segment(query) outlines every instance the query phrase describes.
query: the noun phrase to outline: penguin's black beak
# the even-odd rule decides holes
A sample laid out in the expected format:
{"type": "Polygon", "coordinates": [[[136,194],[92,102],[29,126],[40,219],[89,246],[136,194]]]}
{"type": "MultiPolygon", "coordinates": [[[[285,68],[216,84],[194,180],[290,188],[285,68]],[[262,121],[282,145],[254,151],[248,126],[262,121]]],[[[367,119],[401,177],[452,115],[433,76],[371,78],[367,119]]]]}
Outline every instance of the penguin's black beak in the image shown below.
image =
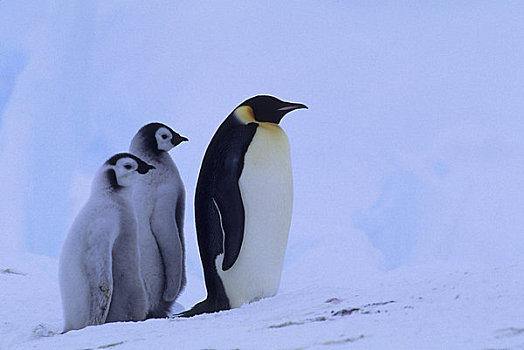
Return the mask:
{"type": "Polygon", "coordinates": [[[288,103],[288,104],[282,107],[278,108],[278,111],[283,111],[281,112],[287,113],[297,109],[307,109],[309,108],[305,105],[300,103],[288,103]]]}
{"type": "Polygon", "coordinates": [[[141,162],[138,167],[137,169],[138,173],[142,174],[146,174],[149,170],[154,169],[156,168],[152,165],[148,164],[145,162],[141,162]]]}
{"type": "Polygon", "coordinates": [[[185,141],[189,141],[189,139],[183,136],[179,135],[175,135],[175,137],[173,137],[171,141],[174,146],[176,146],[185,141]]]}

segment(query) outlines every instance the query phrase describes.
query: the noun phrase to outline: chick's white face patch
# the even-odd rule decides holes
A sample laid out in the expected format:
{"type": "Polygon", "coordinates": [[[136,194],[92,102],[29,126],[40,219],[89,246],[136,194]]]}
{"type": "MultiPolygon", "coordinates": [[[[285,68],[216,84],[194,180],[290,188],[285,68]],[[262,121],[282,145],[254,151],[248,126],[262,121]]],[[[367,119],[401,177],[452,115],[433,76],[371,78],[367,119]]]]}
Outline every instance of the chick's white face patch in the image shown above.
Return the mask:
{"type": "Polygon", "coordinates": [[[124,187],[132,185],[137,175],[137,171],[138,165],[136,161],[131,158],[126,157],[118,160],[112,168],[114,169],[116,176],[117,181],[119,185],[124,187]]]}
{"type": "Polygon", "coordinates": [[[167,152],[173,148],[172,140],[173,136],[171,132],[167,129],[167,128],[161,127],[156,131],[155,136],[157,143],[158,150],[166,151],[167,152]]]}

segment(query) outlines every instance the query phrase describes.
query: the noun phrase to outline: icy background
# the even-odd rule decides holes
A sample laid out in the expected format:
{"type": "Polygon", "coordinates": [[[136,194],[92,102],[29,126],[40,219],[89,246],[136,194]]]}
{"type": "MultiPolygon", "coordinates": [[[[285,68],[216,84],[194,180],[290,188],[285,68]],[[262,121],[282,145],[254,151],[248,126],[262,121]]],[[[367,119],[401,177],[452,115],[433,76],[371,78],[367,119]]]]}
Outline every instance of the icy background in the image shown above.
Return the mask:
{"type": "Polygon", "coordinates": [[[251,1],[214,3],[199,1],[94,1],[66,0],[24,2],[7,0],[0,3],[0,250],[57,257],[70,223],[87,198],[92,175],[111,154],[126,150],[134,133],[146,122],[163,121],[191,140],[171,152],[185,182],[187,194],[186,229],[188,271],[195,281],[180,300],[186,307],[203,296],[200,262],[195,238],[192,200],[200,163],[209,140],[221,121],[243,100],[261,92],[308,105],[310,110],[293,112],[282,121],[291,142],[295,189],[293,220],[282,282],[284,292],[312,283],[332,286],[379,271],[441,263],[454,265],[509,264],[522,259],[524,214],[524,3],[520,1],[251,1]]]}
{"type": "Polygon", "coordinates": [[[342,240],[347,256],[357,256],[361,263],[391,268],[432,259],[506,259],[523,250],[524,198],[524,45],[524,4],[517,2],[396,2],[395,6],[377,2],[308,1],[272,2],[223,2],[219,5],[191,1],[158,1],[153,4],[136,1],[69,1],[0,2],[0,151],[1,177],[0,230],[3,246],[56,257],[71,220],[86,199],[92,174],[109,155],[126,149],[132,136],[141,125],[153,120],[164,121],[192,140],[172,152],[184,179],[188,191],[187,240],[193,242],[192,197],[203,152],[216,127],[240,101],[263,92],[310,105],[310,110],[291,114],[282,122],[292,144],[296,195],[290,253],[301,254],[312,246],[342,240]]]}

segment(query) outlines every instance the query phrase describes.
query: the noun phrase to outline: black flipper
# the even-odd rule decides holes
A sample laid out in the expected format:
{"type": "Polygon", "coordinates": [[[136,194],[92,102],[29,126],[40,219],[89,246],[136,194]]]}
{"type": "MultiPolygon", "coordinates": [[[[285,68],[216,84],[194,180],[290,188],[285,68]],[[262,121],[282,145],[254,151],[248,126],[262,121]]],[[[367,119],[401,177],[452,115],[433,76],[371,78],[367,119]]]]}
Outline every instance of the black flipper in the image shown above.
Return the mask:
{"type": "Polygon", "coordinates": [[[236,152],[226,152],[218,172],[219,175],[216,180],[216,189],[214,199],[216,205],[219,213],[224,240],[224,258],[222,264],[222,268],[225,272],[232,267],[238,257],[242,245],[245,220],[245,215],[244,208],[238,182],[243,166],[243,161],[236,152]]]}
{"type": "Polygon", "coordinates": [[[242,126],[242,132],[238,133],[228,146],[223,149],[221,160],[217,167],[217,173],[214,196],[214,200],[220,215],[221,227],[223,232],[224,242],[224,258],[222,264],[223,271],[227,271],[233,266],[237,259],[242,245],[245,221],[245,212],[238,181],[242,173],[244,165],[244,156],[255,133],[258,126],[255,122],[242,126]]]}
{"type": "Polygon", "coordinates": [[[242,243],[244,227],[244,209],[238,184],[244,164],[244,156],[255,134],[258,124],[252,123],[246,125],[231,114],[222,124],[216,132],[209,145],[203,160],[195,193],[195,219],[199,249],[203,267],[206,286],[208,294],[206,299],[180,315],[187,317],[201,313],[214,312],[231,308],[223,284],[217,273],[215,262],[217,255],[224,253],[224,259],[221,268],[226,270],[232,267],[238,257],[242,243]]]}

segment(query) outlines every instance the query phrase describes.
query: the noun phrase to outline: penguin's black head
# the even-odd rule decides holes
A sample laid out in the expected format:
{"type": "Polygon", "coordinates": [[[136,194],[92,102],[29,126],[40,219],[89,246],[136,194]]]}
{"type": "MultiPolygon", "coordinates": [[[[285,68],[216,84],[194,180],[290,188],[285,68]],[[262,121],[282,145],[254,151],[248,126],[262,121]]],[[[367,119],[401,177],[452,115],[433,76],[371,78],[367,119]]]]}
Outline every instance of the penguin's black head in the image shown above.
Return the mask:
{"type": "Polygon", "coordinates": [[[308,108],[305,104],[286,102],[275,97],[267,95],[257,95],[243,102],[239,107],[250,107],[252,110],[254,119],[259,122],[267,122],[279,124],[282,118],[288,113],[294,110],[304,108],[308,108]]]}
{"type": "Polygon", "coordinates": [[[155,169],[155,167],[145,162],[133,154],[127,153],[120,153],[113,156],[105,162],[107,178],[111,187],[114,189],[130,186],[134,181],[137,174],[143,175],[147,173],[152,169],[155,169]]]}
{"type": "Polygon", "coordinates": [[[186,137],[182,136],[166,125],[158,122],[154,122],[148,124],[144,126],[138,131],[137,135],[141,136],[143,145],[147,150],[154,151],[155,153],[164,151],[168,151],[182,142],[189,140],[186,137]]]}

